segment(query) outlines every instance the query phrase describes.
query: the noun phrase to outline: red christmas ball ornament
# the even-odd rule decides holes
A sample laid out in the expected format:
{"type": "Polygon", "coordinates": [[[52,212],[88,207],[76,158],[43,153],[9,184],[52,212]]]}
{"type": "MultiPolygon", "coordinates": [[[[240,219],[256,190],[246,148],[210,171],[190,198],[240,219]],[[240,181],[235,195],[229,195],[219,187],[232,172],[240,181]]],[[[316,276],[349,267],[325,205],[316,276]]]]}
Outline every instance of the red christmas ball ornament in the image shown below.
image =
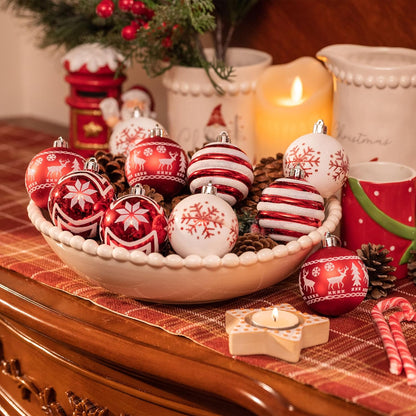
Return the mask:
{"type": "Polygon", "coordinates": [[[141,185],[137,185],[131,188],[131,194],[122,196],[111,204],[105,213],[100,226],[100,233],[103,243],[113,246],[123,247],[128,250],[139,250],[148,254],[152,252],[158,252],[160,247],[167,240],[167,219],[163,208],[152,199],[144,195],[144,189],[141,185]]]}
{"type": "Polygon", "coordinates": [[[136,15],[146,15],[147,11],[147,8],[145,4],[141,1],[134,1],[134,2],[131,7],[131,12],[136,15]]]}
{"type": "Polygon", "coordinates": [[[180,193],[180,192],[186,184],[186,171],[188,166],[188,162],[186,154],[182,147],[177,143],[164,135],[162,128],[156,128],[151,131],[150,137],[139,141],[129,153],[125,165],[126,177],[131,187],[139,183],[148,185],[167,198],[170,198],[180,193]]]}
{"type": "Polygon", "coordinates": [[[287,178],[278,178],[268,187],[264,189],[257,207],[258,212],[257,219],[262,232],[277,241],[286,242],[297,239],[303,235],[308,234],[320,227],[325,216],[324,209],[324,200],[314,186],[302,179],[303,172],[298,165],[291,173],[291,177],[287,178]]]}
{"type": "Polygon", "coordinates": [[[96,7],[96,13],[99,17],[106,18],[110,17],[113,13],[114,9],[114,3],[110,0],[102,0],[96,7]]]}
{"type": "Polygon", "coordinates": [[[121,35],[125,40],[130,41],[135,39],[136,38],[137,28],[132,25],[124,26],[121,32],[121,35]]]}
{"type": "Polygon", "coordinates": [[[130,11],[131,8],[134,2],[134,0],[119,0],[118,2],[118,6],[120,10],[127,12],[130,11]]]}
{"type": "Polygon", "coordinates": [[[75,152],[68,149],[68,143],[60,137],[54,141],[53,147],[45,149],[32,158],[26,170],[25,177],[25,186],[30,197],[39,208],[47,208],[49,194],[51,190],[62,176],[70,172],[82,169],[85,163],[85,159],[75,152]]]}
{"type": "Polygon", "coordinates": [[[350,311],[357,307],[365,298],[367,293],[369,280],[367,270],[363,262],[353,251],[337,246],[337,238],[327,233],[322,248],[318,250],[306,259],[300,270],[299,279],[299,285],[301,294],[304,300],[311,309],[320,314],[330,316],[336,316],[341,315],[350,311]]]}
{"type": "Polygon", "coordinates": [[[54,225],[62,229],[85,238],[94,238],[98,233],[98,229],[100,221],[110,204],[114,199],[115,194],[112,186],[108,180],[98,174],[99,167],[95,158],[91,158],[86,162],[84,170],[70,173],[62,177],[52,190],[49,197],[48,208],[51,219],[54,225]]]}
{"type": "Polygon", "coordinates": [[[223,131],[219,135],[216,142],[207,144],[192,156],[187,172],[190,189],[192,193],[197,193],[210,182],[217,188],[217,195],[226,201],[232,206],[237,202],[242,200],[247,197],[250,187],[254,181],[253,168],[247,154],[236,146],[232,144],[227,132],[223,131]]]}

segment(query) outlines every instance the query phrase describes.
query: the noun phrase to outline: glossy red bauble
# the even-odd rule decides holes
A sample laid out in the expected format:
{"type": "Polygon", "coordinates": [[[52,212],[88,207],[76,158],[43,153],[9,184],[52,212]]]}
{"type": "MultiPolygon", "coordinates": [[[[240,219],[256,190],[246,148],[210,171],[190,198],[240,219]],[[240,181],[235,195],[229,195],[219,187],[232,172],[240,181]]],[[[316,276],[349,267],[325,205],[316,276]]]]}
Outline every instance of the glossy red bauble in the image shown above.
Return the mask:
{"type": "Polygon", "coordinates": [[[77,172],[73,172],[62,177],[52,190],[49,197],[48,209],[53,224],[63,230],[67,230],[74,234],[79,235],[85,238],[94,238],[97,234],[100,221],[110,204],[114,199],[115,194],[112,186],[106,179],[101,176],[93,169],[85,169],[77,172]]]}
{"type": "Polygon", "coordinates": [[[134,0],[119,0],[118,2],[118,6],[120,10],[125,11],[125,12],[130,11],[131,8],[134,2],[134,0]]]}
{"type": "Polygon", "coordinates": [[[100,226],[100,233],[103,243],[113,246],[123,247],[128,250],[140,250],[147,254],[159,251],[160,246],[164,243],[167,238],[167,219],[165,214],[163,208],[150,198],[143,195],[136,195],[132,194],[123,196],[111,204],[104,216],[100,226]]]}
{"type": "Polygon", "coordinates": [[[137,184],[147,184],[165,197],[170,198],[180,193],[186,184],[186,172],[188,165],[187,155],[180,145],[171,139],[162,136],[163,132],[159,129],[155,129],[151,134],[153,136],[142,140],[130,151],[125,163],[126,177],[131,187],[137,184]]]}
{"type": "Polygon", "coordinates": [[[114,9],[114,3],[110,0],[102,0],[96,7],[96,14],[102,18],[106,18],[110,17],[113,13],[114,9]]]}
{"type": "Polygon", "coordinates": [[[368,272],[363,262],[353,251],[339,247],[325,247],[317,251],[307,258],[301,268],[299,276],[299,284],[301,293],[304,300],[312,310],[320,314],[330,316],[337,316],[348,312],[354,309],[365,299],[368,288],[368,272]]]}
{"type": "Polygon", "coordinates": [[[38,207],[43,208],[47,208],[49,195],[51,190],[62,176],[70,172],[79,170],[83,168],[85,161],[83,157],[67,148],[67,144],[61,137],[54,142],[54,147],[48,148],[34,156],[27,167],[25,175],[25,184],[28,194],[38,207]]]}
{"type": "Polygon", "coordinates": [[[136,37],[137,29],[133,25],[124,26],[121,32],[121,36],[126,40],[130,41],[135,39],[136,37]]]}

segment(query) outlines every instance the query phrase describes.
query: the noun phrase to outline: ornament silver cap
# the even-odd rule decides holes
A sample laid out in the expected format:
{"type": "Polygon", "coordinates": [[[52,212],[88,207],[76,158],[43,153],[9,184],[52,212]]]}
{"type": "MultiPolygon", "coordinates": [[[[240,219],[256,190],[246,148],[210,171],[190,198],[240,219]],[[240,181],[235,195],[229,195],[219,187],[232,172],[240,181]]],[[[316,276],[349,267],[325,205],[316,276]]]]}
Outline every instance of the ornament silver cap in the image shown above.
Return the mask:
{"type": "Polygon", "coordinates": [[[305,173],[300,164],[295,165],[297,166],[291,168],[290,171],[289,176],[290,178],[299,179],[303,179],[305,175],[305,173]]]}
{"type": "Polygon", "coordinates": [[[327,132],[327,127],[322,119],[320,119],[314,124],[313,133],[324,134],[328,133],[327,132]]]}
{"type": "Polygon", "coordinates": [[[150,137],[154,137],[158,136],[161,137],[165,137],[165,133],[163,129],[157,124],[153,129],[151,129],[150,133],[150,137]]]}
{"type": "Polygon", "coordinates": [[[68,144],[61,136],[53,142],[53,147],[58,148],[58,147],[63,148],[68,148],[68,144]]]}
{"type": "Polygon", "coordinates": [[[203,186],[202,189],[201,193],[204,194],[208,194],[217,195],[217,188],[213,185],[211,181],[208,184],[203,186]]]}
{"type": "Polygon", "coordinates": [[[89,157],[91,158],[87,159],[84,165],[84,169],[98,173],[99,171],[99,165],[96,158],[94,157],[89,157]]]}
{"type": "Polygon", "coordinates": [[[133,110],[132,114],[132,118],[139,118],[143,116],[141,109],[139,107],[135,107],[133,110]]]}
{"type": "Polygon", "coordinates": [[[131,195],[135,195],[140,196],[145,195],[145,191],[144,187],[140,184],[137,184],[132,187],[131,186],[130,193],[131,195]]]}
{"type": "Polygon", "coordinates": [[[231,140],[227,131],[221,131],[217,137],[217,142],[224,143],[231,143],[231,140]]]}
{"type": "Polygon", "coordinates": [[[341,245],[341,241],[340,240],[337,236],[333,235],[328,232],[326,232],[324,238],[324,239],[322,242],[322,246],[325,247],[336,247],[341,245]]]}

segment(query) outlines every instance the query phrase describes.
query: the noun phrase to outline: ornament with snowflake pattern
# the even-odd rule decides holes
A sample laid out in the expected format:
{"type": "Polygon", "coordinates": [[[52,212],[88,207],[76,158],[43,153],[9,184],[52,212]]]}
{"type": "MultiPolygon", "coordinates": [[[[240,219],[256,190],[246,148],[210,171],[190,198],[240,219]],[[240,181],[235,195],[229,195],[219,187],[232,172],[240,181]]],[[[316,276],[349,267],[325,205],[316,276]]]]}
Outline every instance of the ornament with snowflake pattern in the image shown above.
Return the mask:
{"type": "Polygon", "coordinates": [[[323,121],[319,120],[314,127],[313,133],[302,136],[292,142],[285,152],[283,160],[284,175],[288,176],[290,171],[299,164],[305,174],[304,179],[314,186],[325,199],[336,193],[343,185],[346,181],[349,169],[349,160],[345,151],[339,142],[334,138],[326,134],[327,129],[323,121]]]}
{"type": "Polygon", "coordinates": [[[147,254],[159,251],[160,247],[167,239],[167,219],[165,214],[163,208],[152,199],[144,195],[144,189],[140,184],[131,189],[131,194],[122,196],[112,203],[105,213],[100,226],[100,235],[103,243],[113,246],[123,247],[128,250],[140,250],[147,254]]]}
{"type": "Polygon", "coordinates": [[[210,255],[215,255],[222,256],[231,251],[237,241],[238,233],[238,221],[235,213],[229,204],[222,199],[216,196],[216,188],[210,184],[203,188],[202,193],[189,196],[177,204],[170,215],[168,223],[168,235],[171,245],[175,252],[184,257],[194,254],[203,257],[210,255]]]}
{"type": "Polygon", "coordinates": [[[95,158],[89,158],[85,164],[84,169],[76,172],[72,172],[62,177],[51,191],[49,196],[48,207],[49,213],[53,224],[61,229],[86,238],[93,238],[97,236],[100,221],[115,196],[114,190],[109,181],[98,174],[98,164],[95,158]]]}

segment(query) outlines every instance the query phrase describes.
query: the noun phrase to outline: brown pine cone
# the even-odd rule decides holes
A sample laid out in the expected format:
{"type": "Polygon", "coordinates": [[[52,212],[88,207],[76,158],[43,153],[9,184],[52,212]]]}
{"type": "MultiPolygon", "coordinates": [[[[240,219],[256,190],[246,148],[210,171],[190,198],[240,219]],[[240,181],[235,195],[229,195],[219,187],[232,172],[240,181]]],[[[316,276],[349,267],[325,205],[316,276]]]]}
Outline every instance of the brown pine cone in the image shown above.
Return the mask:
{"type": "Polygon", "coordinates": [[[416,283],[416,251],[411,251],[411,256],[408,263],[407,264],[408,274],[408,278],[412,280],[415,285],[416,283]]]}
{"type": "Polygon", "coordinates": [[[238,237],[235,245],[232,251],[232,253],[239,255],[247,251],[257,252],[264,248],[274,248],[277,244],[275,241],[268,237],[266,237],[260,234],[251,233],[247,233],[238,237]]]}
{"type": "Polygon", "coordinates": [[[363,244],[360,249],[356,250],[358,255],[364,263],[367,269],[369,277],[369,288],[367,294],[367,298],[378,299],[382,297],[386,297],[390,289],[391,289],[395,286],[396,276],[390,274],[395,271],[395,267],[389,265],[393,258],[386,256],[389,254],[389,250],[385,249],[383,245],[378,245],[370,243],[367,244],[363,244]]]}
{"type": "Polygon", "coordinates": [[[95,153],[94,157],[96,158],[99,165],[99,173],[103,176],[107,178],[112,185],[117,195],[120,195],[127,192],[129,188],[129,186],[125,176],[124,167],[126,158],[122,155],[114,155],[111,153],[100,150],[95,153]]]}

